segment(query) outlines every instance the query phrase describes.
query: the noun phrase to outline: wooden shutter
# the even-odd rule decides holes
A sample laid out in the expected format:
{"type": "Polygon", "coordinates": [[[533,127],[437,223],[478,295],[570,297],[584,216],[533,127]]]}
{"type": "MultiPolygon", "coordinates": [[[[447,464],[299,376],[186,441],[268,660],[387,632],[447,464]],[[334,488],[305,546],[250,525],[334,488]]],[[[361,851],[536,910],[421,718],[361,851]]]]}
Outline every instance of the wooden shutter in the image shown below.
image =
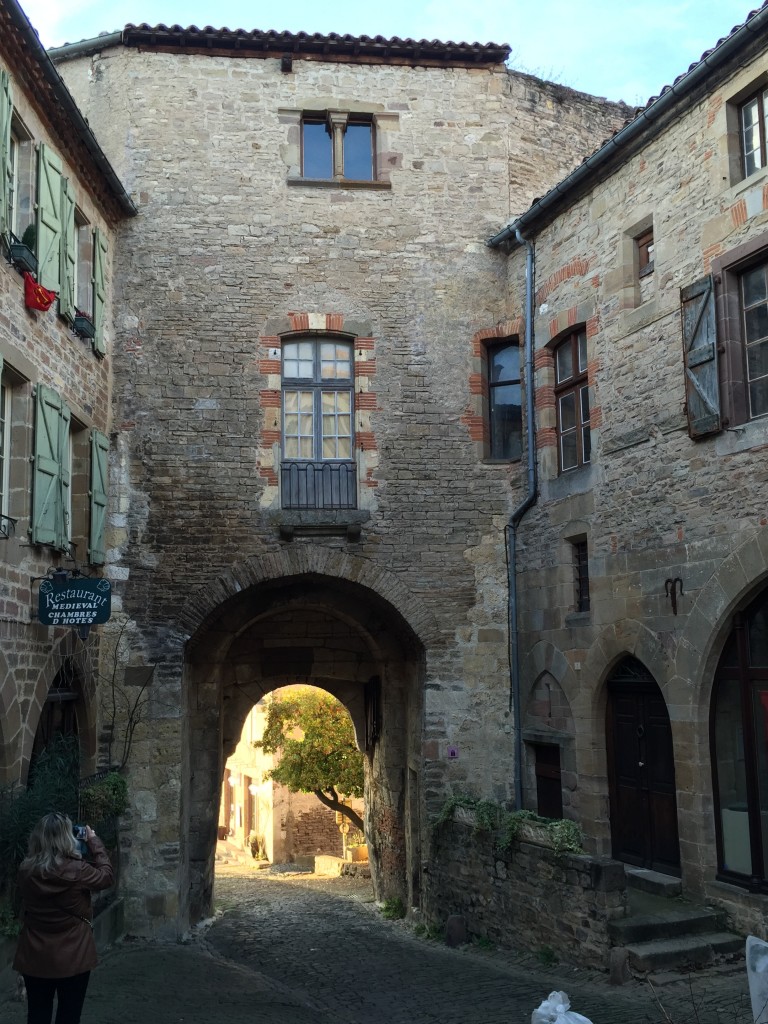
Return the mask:
{"type": "Polygon", "coordinates": [[[61,288],[59,298],[59,313],[70,322],[74,322],[76,303],[75,289],[76,285],[77,243],[75,223],[75,200],[68,179],[62,177],[61,208],[61,223],[62,231],[60,251],[60,278],[61,288]]]}
{"type": "Polygon", "coordinates": [[[41,142],[38,153],[38,191],[37,236],[38,280],[41,285],[58,293],[60,289],[60,259],[59,250],[61,239],[61,199],[62,195],[60,158],[41,142]]]}
{"type": "Polygon", "coordinates": [[[10,193],[10,180],[11,168],[10,161],[11,139],[11,126],[13,110],[13,96],[11,83],[7,72],[0,70],[0,235],[10,231],[10,211],[9,207],[10,193]]]}
{"type": "Polygon", "coordinates": [[[107,239],[97,227],[94,232],[93,267],[93,315],[95,330],[93,341],[94,352],[103,357],[106,351],[104,336],[104,312],[106,292],[106,271],[107,239]]]}
{"type": "Polygon", "coordinates": [[[697,438],[718,432],[722,429],[718,372],[714,287],[712,277],[708,276],[681,290],[681,313],[683,337],[687,412],[689,433],[692,438],[697,438]]]}
{"type": "Polygon", "coordinates": [[[31,533],[33,544],[57,545],[60,537],[60,523],[63,517],[61,506],[61,455],[62,399],[55,390],[39,384],[36,389],[35,446],[33,461],[33,492],[31,533]]]}
{"type": "Polygon", "coordinates": [[[71,538],[71,524],[69,520],[71,505],[71,488],[72,456],[70,438],[70,421],[71,415],[68,407],[62,400],[60,409],[59,428],[59,498],[57,514],[56,530],[57,534],[56,545],[60,550],[68,550],[71,538]]]}
{"type": "Polygon", "coordinates": [[[105,535],[107,500],[109,439],[104,434],[94,429],[91,433],[91,468],[89,497],[90,495],[90,517],[89,562],[94,565],[103,565],[106,560],[105,535]]]}

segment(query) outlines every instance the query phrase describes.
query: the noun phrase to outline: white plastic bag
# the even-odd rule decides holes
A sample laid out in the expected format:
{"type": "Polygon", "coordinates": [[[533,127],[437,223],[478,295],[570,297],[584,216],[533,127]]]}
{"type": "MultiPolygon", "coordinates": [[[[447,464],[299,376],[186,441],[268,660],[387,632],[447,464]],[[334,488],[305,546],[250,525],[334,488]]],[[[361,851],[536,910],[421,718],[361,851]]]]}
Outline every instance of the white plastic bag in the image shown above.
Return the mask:
{"type": "Polygon", "coordinates": [[[553,991],[549,995],[532,1014],[531,1024],[593,1024],[588,1019],[582,1015],[570,1010],[570,1003],[567,994],[561,991],[553,991]]]}

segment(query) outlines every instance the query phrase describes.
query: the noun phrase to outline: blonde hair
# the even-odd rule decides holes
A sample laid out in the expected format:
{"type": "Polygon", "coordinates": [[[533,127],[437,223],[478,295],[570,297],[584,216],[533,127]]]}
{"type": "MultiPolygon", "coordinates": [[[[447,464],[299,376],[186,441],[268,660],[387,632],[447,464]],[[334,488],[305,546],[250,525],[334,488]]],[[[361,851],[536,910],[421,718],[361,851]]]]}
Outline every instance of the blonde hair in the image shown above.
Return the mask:
{"type": "Polygon", "coordinates": [[[74,835],[71,819],[64,813],[54,812],[46,815],[36,824],[29,837],[27,855],[20,865],[20,869],[28,873],[36,873],[45,874],[51,872],[64,861],[71,858],[82,859],[80,849],[74,835]]]}

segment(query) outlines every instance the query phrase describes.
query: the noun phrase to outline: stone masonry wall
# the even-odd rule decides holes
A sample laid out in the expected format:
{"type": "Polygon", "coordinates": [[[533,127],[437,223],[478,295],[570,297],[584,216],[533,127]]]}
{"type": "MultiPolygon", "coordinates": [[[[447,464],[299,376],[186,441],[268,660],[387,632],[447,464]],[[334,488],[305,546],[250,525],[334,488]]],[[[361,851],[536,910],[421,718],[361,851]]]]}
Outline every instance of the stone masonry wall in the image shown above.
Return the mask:
{"type": "MultiPolygon", "coordinates": [[[[763,170],[740,182],[735,177],[739,141],[733,129],[734,104],[768,68],[764,54],[723,79],[603,181],[598,182],[536,237],[535,323],[537,434],[540,492],[537,504],[525,517],[519,536],[524,711],[538,680],[548,672],[562,688],[573,716],[576,791],[570,793],[570,815],[583,822],[592,852],[611,853],[606,748],[606,678],[623,655],[634,655],[651,671],[664,696],[670,716],[674,748],[683,884],[688,892],[726,901],[734,919],[754,923],[753,897],[718,890],[709,732],[710,696],[714,671],[735,610],[756,594],[768,571],[768,537],[762,485],[768,471],[768,423],[765,418],[730,427],[717,434],[694,442],[687,433],[680,290],[712,271],[712,261],[747,241],[763,237],[768,216],[768,174],[763,170]],[[592,435],[591,465],[558,475],[552,346],[574,325],[586,325],[592,435]],[[576,614],[571,538],[588,539],[591,610],[576,614]],[[652,223],[654,235],[654,270],[640,282],[633,239],[652,223]],[[677,576],[684,582],[675,614],[664,581],[677,576]]],[[[525,252],[516,251],[510,259],[511,294],[523,296],[525,252]]],[[[539,725],[562,738],[539,707],[539,725]]]]}
{"type": "Polygon", "coordinates": [[[513,948],[524,944],[528,951],[548,947],[567,961],[578,957],[579,964],[607,969],[609,965],[608,921],[627,915],[626,879],[623,866],[616,861],[573,854],[557,854],[552,850],[527,842],[514,841],[510,850],[503,853],[496,848],[496,838],[489,832],[476,831],[474,825],[454,820],[440,827],[433,839],[425,908],[428,917],[442,926],[451,913],[464,917],[469,935],[513,948]]]}
{"type": "Polygon", "coordinates": [[[184,610],[220,576],[250,558],[268,563],[283,551],[275,467],[279,459],[279,361],[273,353],[284,330],[345,330],[356,340],[356,461],[364,520],[359,543],[335,535],[294,540],[330,560],[348,550],[373,570],[396,580],[435,622],[435,640],[426,652],[425,719],[410,726],[426,743],[414,766],[429,804],[448,787],[509,799],[512,771],[507,719],[506,575],[502,529],[522,493],[519,465],[486,463],[465,423],[471,402],[472,338],[508,318],[505,267],[483,244],[507,212],[520,210],[623,120],[626,110],[492,67],[466,69],[344,64],[294,58],[292,73],[281,74],[278,61],[117,49],[59,67],[140,207],[140,215],[120,232],[117,316],[120,386],[116,395],[117,471],[128,509],[113,521],[111,572],[124,607],[137,625],[135,657],[155,666],[152,713],[164,735],[162,765],[156,761],[152,726],[138,736],[135,754],[146,809],[134,845],[138,894],[149,872],[169,895],[176,883],[182,774],[184,610]],[[343,109],[376,113],[380,188],[347,190],[287,183],[298,172],[301,111],[343,109]],[[542,117],[549,133],[548,155],[539,160],[542,117]],[[445,760],[451,745],[461,756],[445,760]]]}

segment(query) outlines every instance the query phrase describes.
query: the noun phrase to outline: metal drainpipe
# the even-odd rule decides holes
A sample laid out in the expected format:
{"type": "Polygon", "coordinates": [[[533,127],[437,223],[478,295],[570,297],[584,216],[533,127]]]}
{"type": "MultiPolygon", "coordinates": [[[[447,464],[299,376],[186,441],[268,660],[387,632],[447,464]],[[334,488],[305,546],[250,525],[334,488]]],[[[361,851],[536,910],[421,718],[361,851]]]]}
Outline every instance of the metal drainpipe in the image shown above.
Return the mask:
{"type": "Polygon", "coordinates": [[[522,777],[523,753],[522,736],[518,612],[516,576],[516,547],[517,529],[526,511],[535,503],[537,486],[534,403],[533,314],[534,282],[535,267],[533,243],[523,238],[518,228],[516,232],[517,242],[526,247],[525,349],[526,416],[527,444],[527,472],[528,488],[526,496],[522,502],[513,512],[508,524],[508,617],[510,672],[510,698],[509,709],[513,715],[515,735],[514,753],[515,773],[515,808],[521,810],[523,802],[522,777]]]}

